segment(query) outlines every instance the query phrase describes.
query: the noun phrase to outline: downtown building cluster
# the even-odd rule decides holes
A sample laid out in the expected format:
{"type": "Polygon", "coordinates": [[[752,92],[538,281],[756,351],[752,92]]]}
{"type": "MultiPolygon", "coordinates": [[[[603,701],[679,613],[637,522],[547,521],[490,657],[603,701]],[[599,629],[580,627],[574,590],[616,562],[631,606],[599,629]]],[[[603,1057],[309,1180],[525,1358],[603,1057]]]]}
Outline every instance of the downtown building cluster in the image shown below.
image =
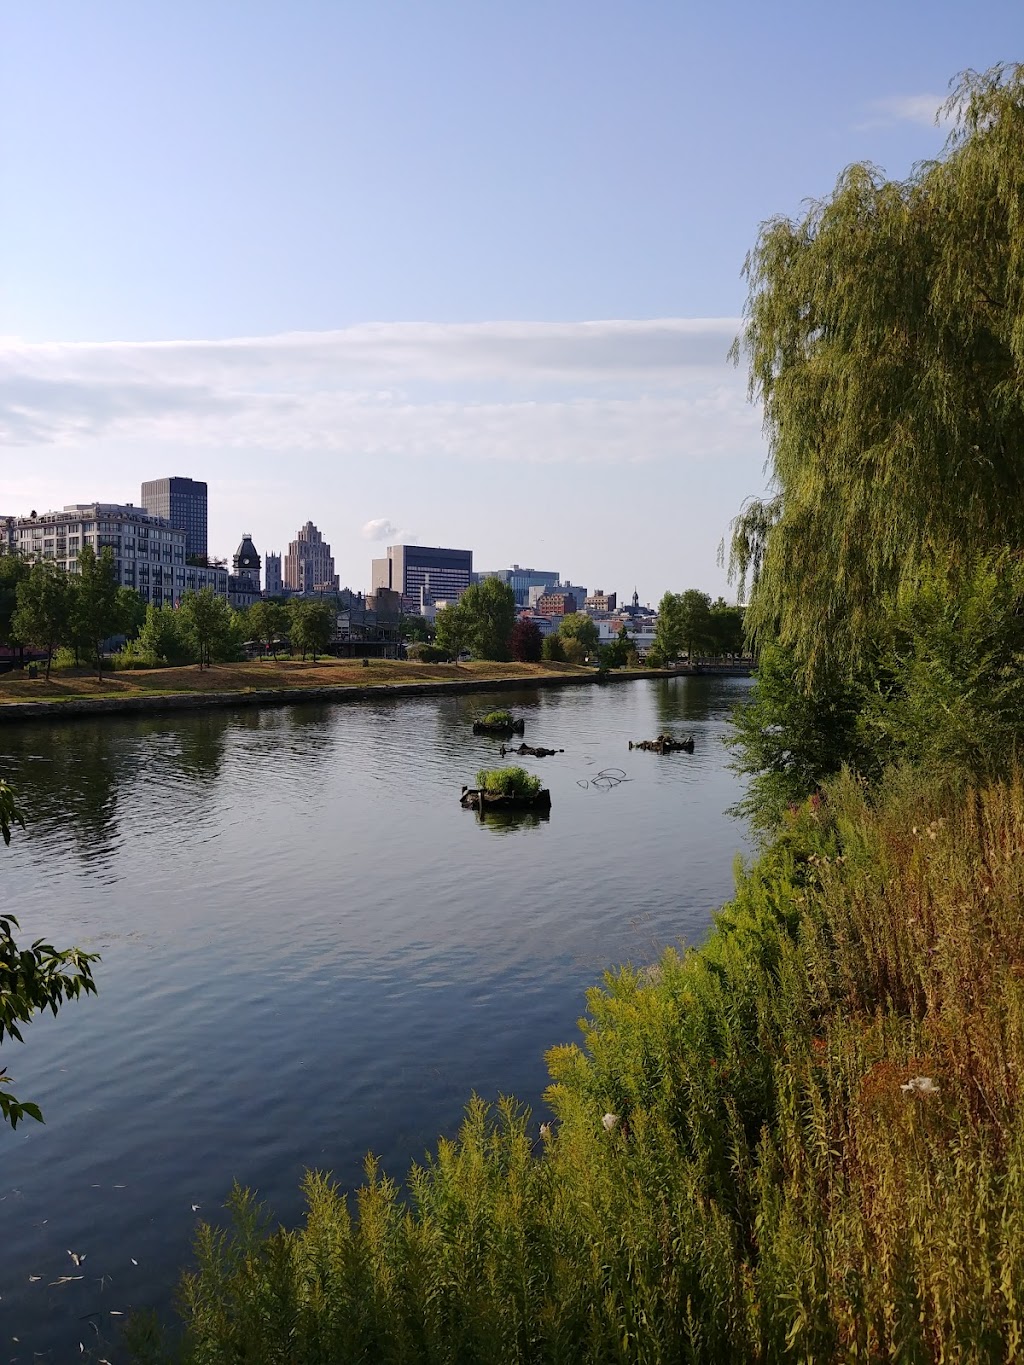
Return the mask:
{"type": "Polygon", "coordinates": [[[581,610],[596,619],[602,639],[613,639],[624,622],[639,640],[653,633],[655,614],[640,604],[634,592],[632,605],[618,608],[616,593],[593,592],[562,578],[559,572],[512,565],[509,569],[474,571],[471,549],[403,544],[388,547],[384,556],[372,559],[368,594],[341,587],[330,545],[312,520],[301,526],[285,552],[272,551],[261,557],[249,532],[244,533],[230,563],[210,557],[208,542],[208,488],[205,482],[177,475],[142,482],[139,504],[96,501],[70,504],[58,511],[0,516],[0,550],[51,561],[69,573],[77,573],[81,548],[110,552],[119,586],[134,589],[148,606],[178,606],[186,593],[209,589],[239,610],[262,598],[333,597],[339,609],[339,632],[369,640],[371,628],[381,644],[399,640],[398,621],[401,616],[421,616],[432,623],[439,609],[456,602],[472,583],[493,577],[513,589],[519,618],[535,620],[543,635],[553,632],[564,616],[581,610]]]}

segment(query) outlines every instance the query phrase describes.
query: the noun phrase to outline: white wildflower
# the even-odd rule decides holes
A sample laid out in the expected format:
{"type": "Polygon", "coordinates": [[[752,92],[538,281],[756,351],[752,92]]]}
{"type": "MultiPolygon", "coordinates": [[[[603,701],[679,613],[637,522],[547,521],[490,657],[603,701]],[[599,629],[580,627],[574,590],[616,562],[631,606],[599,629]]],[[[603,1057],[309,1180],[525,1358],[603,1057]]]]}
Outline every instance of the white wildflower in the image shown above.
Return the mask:
{"type": "Polygon", "coordinates": [[[907,1095],[916,1094],[927,1096],[938,1093],[939,1087],[932,1078],[924,1076],[916,1076],[911,1078],[899,1088],[907,1095]]]}
{"type": "Polygon", "coordinates": [[[602,1119],[602,1124],[607,1132],[613,1132],[619,1123],[619,1117],[611,1113],[605,1113],[602,1119]]]}

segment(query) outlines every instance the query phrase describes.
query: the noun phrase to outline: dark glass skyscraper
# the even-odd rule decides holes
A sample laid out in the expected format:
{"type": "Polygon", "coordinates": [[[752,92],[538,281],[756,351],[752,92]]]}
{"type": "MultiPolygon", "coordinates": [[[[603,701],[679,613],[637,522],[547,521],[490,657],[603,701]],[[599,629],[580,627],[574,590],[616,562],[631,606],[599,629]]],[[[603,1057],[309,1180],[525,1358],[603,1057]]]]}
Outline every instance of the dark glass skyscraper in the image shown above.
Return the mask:
{"type": "Polygon", "coordinates": [[[167,518],[175,528],[184,530],[186,535],[186,556],[206,557],[208,553],[207,530],[207,483],[180,476],[143,482],[141,489],[142,506],[149,514],[167,518]]]}

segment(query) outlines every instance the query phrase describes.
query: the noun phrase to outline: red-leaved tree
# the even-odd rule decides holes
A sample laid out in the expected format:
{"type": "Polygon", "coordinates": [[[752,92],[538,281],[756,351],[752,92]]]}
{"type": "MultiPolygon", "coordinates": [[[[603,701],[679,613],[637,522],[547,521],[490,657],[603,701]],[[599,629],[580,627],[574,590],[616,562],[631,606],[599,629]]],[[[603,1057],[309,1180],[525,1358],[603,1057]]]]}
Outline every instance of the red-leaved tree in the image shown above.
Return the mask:
{"type": "Polygon", "coordinates": [[[510,639],[510,651],[514,660],[522,662],[540,662],[542,655],[542,638],[540,630],[532,620],[520,620],[514,625],[510,639]]]}

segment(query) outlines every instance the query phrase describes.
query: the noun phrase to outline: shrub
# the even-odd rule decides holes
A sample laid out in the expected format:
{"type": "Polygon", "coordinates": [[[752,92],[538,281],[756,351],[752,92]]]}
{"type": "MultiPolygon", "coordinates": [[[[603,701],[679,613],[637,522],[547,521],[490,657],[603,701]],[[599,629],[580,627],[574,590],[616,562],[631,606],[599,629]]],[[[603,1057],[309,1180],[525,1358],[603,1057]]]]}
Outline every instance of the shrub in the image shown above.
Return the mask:
{"type": "Polygon", "coordinates": [[[408,645],[406,652],[407,658],[411,661],[426,663],[437,663],[446,662],[449,658],[447,651],[433,644],[421,642],[408,645]]]}
{"type": "Polygon", "coordinates": [[[491,795],[513,796],[527,798],[536,796],[541,790],[541,780],[519,766],[497,769],[481,769],[477,774],[477,786],[491,795]]]}
{"type": "Polygon", "coordinates": [[[51,664],[51,670],[68,669],[80,666],[79,662],[76,658],[74,649],[66,646],[62,646],[55,651],[53,657],[51,664]]]}
{"type": "Polygon", "coordinates": [[[552,662],[566,662],[566,656],[564,644],[558,635],[553,634],[544,638],[542,644],[542,656],[545,661],[552,662]]]}
{"type": "Polygon", "coordinates": [[[114,654],[109,661],[112,669],[116,671],[130,671],[152,669],[167,666],[167,661],[147,651],[135,649],[128,645],[120,651],[114,654]]]}

